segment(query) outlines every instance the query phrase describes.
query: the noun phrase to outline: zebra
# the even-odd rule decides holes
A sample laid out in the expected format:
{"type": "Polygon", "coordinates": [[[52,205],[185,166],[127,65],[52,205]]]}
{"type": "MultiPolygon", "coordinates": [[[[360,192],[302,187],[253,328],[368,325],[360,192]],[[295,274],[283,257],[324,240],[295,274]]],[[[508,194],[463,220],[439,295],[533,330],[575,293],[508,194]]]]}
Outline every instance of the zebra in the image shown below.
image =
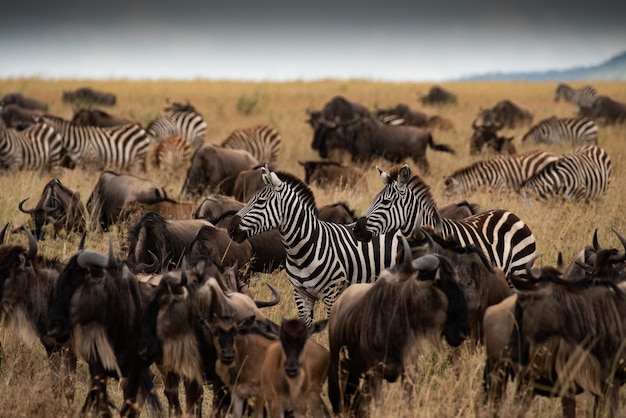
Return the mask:
{"type": "Polygon", "coordinates": [[[545,200],[550,197],[561,196],[574,202],[599,198],[608,192],[612,168],[610,157],[604,149],[594,145],[576,147],[572,152],[563,155],[527,181],[523,186],[522,193],[527,196],[532,195],[541,200],[545,200]]]}
{"type": "Polygon", "coordinates": [[[515,290],[511,276],[526,278],[526,264],[534,258],[536,250],[535,238],[531,230],[518,216],[507,210],[490,210],[458,221],[445,218],[440,215],[429,186],[419,175],[413,174],[407,164],[400,166],[396,166],[388,173],[378,169],[385,186],[377,195],[372,204],[365,212],[364,216],[357,221],[354,231],[358,239],[367,240],[375,236],[399,229],[403,235],[409,236],[416,227],[427,225],[445,237],[451,236],[457,239],[462,246],[473,245],[481,249],[495,266],[503,270],[510,287],[515,290]]]}
{"type": "Polygon", "coordinates": [[[20,131],[7,127],[0,118],[0,168],[12,170],[22,170],[27,169],[54,172],[60,169],[64,153],[62,139],[59,133],[51,126],[45,123],[37,123],[26,128],[20,131]]]}
{"type": "Polygon", "coordinates": [[[576,89],[565,83],[559,83],[556,89],[555,101],[559,101],[561,98],[578,106],[582,109],[590,108],[598,96],[597,90],[592,86],[586,85],[578,89],[576,89]]]}
{"type": "Polygon", "coordinates": [[[517,192],[525,182],[549,164],[559,158],[555,155],[546,151],[535,150],[522,154],[503,156],[497,156],[487,160],[482,160],[454,172],[444,179],[444,193],[448,195],[459,193],[466,193],[474,191],[480,188],[489,188],[493,190],[506,190],[512,192],[517,192]]]}
{"type": "Polygon", "coordinates": [[[560,144],[570,140],[573,145],[590,144],[597,144],[598,140],[598,127],[594,121],[584,117],[572,118],[558,118],[554,116],[543,120],[532,127],[522,138],[522,142],[532,139],[535,144],[544,143],[551,145],[560,144]]]}
{"type": "Polygon", "coordinates": [[[177,168],[184,163],[189,163],[192,155],[191,144],[185,138],[180,135],[174,135],[163,139],[155,146],[152,160],[155,167],[160,168],[166,168],[173,169],[177,168]]]}
{"type": "Polygon", "coordinates": [[[225,148],[238,149],[247,151],[261,163],[266,164],[271,167],[277,162],[281,144],[281,137],[278,131],[269,125],[259,125],[251,128],[235,130],[222,142],[221,146],[225,148]]]}
{"type": "Polygon", "coordinates": [[[76,166],[98,170],[107,169],[127,170],[136,167],[145,170],[147,153],[150,141],[146,131],[140,126],[134,123],[104,128],[89,126],[79,126],[61,118],[47,115],[42,117],[45,122],[51,125],[60,133],[67,159],[69,159],[68,166],[72,167],[76,166]]]}
{"type": "Polygon", "coordinates": [[[196,150],[204,144],[204,140],[206,133],[207,125],[202,116],[191,106],[180,107],[176,106],[167,114],[158,116],[152,120],[146,129],[149,135],[157,141],[175,135],[180,135],[187,139],[192,146],[193,150],[196,150]]]}
{"type": "Polygon", "coordinates": [[[310,328],[312,322],[315,302],[322,299],[328,316],[333,304],[345,288],[351,284],[373,282],[380,272],[396,263],[395,259],[401,243],[401,235],[396,231],[381,235],[370,242],[359,242],[354,235],[352,225],[336,224],[319,220],[313,193],[305,183],[294,175],[280,172],[272,172],[266,164],[262,169],[262,177],[265,184],[235,216],[229,227],[229,232],[234,241],[241,242],[249,237],[277,227],[286,251],[286,270],[290,281],[294,287],[294,295],[299,315],[310,328]]]}

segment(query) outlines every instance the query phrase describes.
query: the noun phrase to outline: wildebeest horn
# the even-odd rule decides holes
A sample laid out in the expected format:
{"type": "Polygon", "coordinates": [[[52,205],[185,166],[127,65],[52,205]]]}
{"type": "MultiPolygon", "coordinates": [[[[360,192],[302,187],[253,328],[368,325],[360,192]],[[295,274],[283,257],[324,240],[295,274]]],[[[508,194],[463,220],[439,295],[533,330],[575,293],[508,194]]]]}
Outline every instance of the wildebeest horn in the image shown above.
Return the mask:
{"type": "Polygon", "coordinates": [[[0,232],[0,244],[3,244],[4,242],[6,232],[9,226],[9,223],[6,223],[2,230],[0,232]]]}
{"type": "Polygon", "coordinates": [[[424,271],[433,271],[437,269],[440,265],[440,261],[438,256],[434,254],[427,254],[418,258],[412,262],[412,266],[415,270],[424,271]]]}
{"type": "Polygon", "coordinates": [[[626,252],[626,239],[616,228],[612,228],[613,232],[615,233],[622,244],[626,252]]]}
{"type": "Polygon", "coordinates": [[[564,270],[564,263],[562,253],[563,252],[559,251],[557,257],[557,270],[560,270],[558,271],[563,272],[564,270]]]}
{"type": "Polygon", "coordinates": [[[270,284],[266,282],[266,284],[270,289],[274,297],[275,298],[271,301],[260,301],[254,300],[254,302],[258,308],[268,307],[277,305],[280,302],[281,298],[280,292],[270,284]]]}
{"type": "Polygon", "coordinates": [[[116,258],[113,245],[112,237],[110,237],[109,242],[108,262],[107,266],[112,267],[116,264],[116,258]]]}
{"type": "Polygon", "coordinates": [[[95,266],[105,268],[108,266],[108,258],[104,254],[98,253],[91,251],[86,250],[78,255],[77,260],[78,265],[83,268],[86,268],[90,266],[95,266]]]}
{"type": "Polygon", "coordinates": [[[26,258],[29,259],[33,259],[37,254],[38,250],[37,241],[36,239],[30,231],[25,225],[21,225],[23,226],[21,228],[25,231],[27,238],[29,246],[28,253],[27,251],[26,258]]]}
{"type": "Polygon", "coordinates": [[[404,254],[403,255],[403,262],[401,268],[404,273],[410,274],[415,271],[415,269],[412,264],[412,256],[410,246],[407,239],[403,236],[400,236],[400,240],[402,244],[404,254]]]}
{"type": "Polygon", "coordinates": [[[19,202],[18,207],[21,212],[28,214],[32,214],[34,211],[34,209],[30,209],[28,210],[23,208],[23,204],[30,198],[27,198],[19,202]]]}
{"type": "Polygon", "coordinates": [[[597,227],[594,232],[592,243],[593,243],[593,247],[595,251],[598,251],[602,249],[599,244],[597,234],[598,232],[597,227]]]}
{"type": "Polygon", "coordinates": [[[79,243],[78,250],[79,251],[84,250],[85,241],[86,237],[86,230],[82,235],[79,243]]]}
{"type": "Polygon", "coordinates": [[[481,130],[481,126],[480,128],[477,124],[477,118],[473,120],[472,124],[472,128],[475,130],[481,130]]]}
{"type": "MultiPolygon", "coordinates": [[[[42,208],[44,212],[48,213],[53,211],[57,209],[57,207],[55,206],[51,207],[45,206],[42,208]]],[[[52,195],[51,200],[55,205],[59,203],[58,199],[54,196],[53,197],[52,195]]]]}
{"type": "Polygon", "coordinates": [[[541,274],[537,275],[533,272],[533,268],[532,267],[536,258],[537,257],[533,257],[532,259],[527,262],[525,266],[527,274],[530,279],[535,282],[539,281],[541,277],[541,274]]]}
{"type": "Polygon", "coordinates": [[[186,269],[187,261],[186,263],[186,258],[184,255],[181,262],[181,273],[180,286],[186,286],[188,281],[186,269]]]}
{"type": "Polygon", "coordinates": [[[152,264],[144,263],[139,263],[135,266],[135,270],[140,272],[144,272],[150,269],[150,271],[151,271],[157,267],[159,263],[159,259],[158,258],[152,251],[148,250],[148,252],[150,255],[152,259],[152,264]]]}

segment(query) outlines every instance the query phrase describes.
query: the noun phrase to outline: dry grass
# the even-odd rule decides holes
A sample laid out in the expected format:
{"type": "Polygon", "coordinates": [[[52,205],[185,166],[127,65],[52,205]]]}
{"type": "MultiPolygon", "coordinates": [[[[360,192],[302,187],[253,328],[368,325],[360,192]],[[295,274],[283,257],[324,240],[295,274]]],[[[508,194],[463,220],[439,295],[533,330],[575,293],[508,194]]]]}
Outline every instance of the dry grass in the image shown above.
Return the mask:
{"type": "MultiPolygon", "coordinates": [[[[284,147],[277,166],[282,170],[304,176],[298,161],[319,159],[310,147],[312,132],[306,121],[306,109],[318,109],[334,95],[339,94],[370,107],[386,107],[402,102],[418,109],[417,94],[426,92],[431,85],[412,83],[379,83],[360,80],[276,83],[246,83],[198,80],[186,82],[151,81],[93,81],[18,79],[0,80],[0,93],[19,91],[48,102],[51,113],[67,118],[72,116],[71,108],[60,101],[62,91],[88,85],[97,89],[117,93],[118,105],[109,111],[113,114],[130,117],[145,125],[162,111],[166,98],[177,101],[189,100],[203,115],[208,125],[207,142],[220,143],[232,130],[264,123],[272,124],[282,135],[284,147]]],[[[529,224],[536,237],[540,264],[554,264],[559,250],[567,261],[591,239],[594,229],[598,228],[600,241],[605,246],[617,246],[618,242],[610,227],[626,231],[624,212],[626,199],[621,191],[621,181],[625,176],[623,161],[626,132],[624,126],[600,128],[600,145],[607,150],[613,161],[613,178],[609,194],[600,201],[576,205],[565,202],[542,203],[505,194],[478,193],[450,198],[442,197],[443,176],[476,160],[468,154],[472,120],[480,106],[491,106],[501,99],[508,98],[533,110],[536,122],[551,115],[569,116],[575,113],[573,105],[553,102],[555,83],[482,83],[448,83],[444,85],[459,96],[458,106],[424,109],[429,113],[442,115],[452,120],[456,128],[450,131],[434,131],[435,141],[452,145],[458,151],[456,156],[428,151],[432,174],[427,179],[441,205],[466,198],[484,208],[505,208],[514,212],[529,224]]],[[[421,375],[410,406],[402,403],[399,385],[388,385],[384,411],[377,411],[376,416],[457,417],[488,417],[488,411],[482,403],[482,375],[484,352],[480,348],[477,353],[463,352],[459,368],[454,370],[441,354],[423,360],[421,375]]],[[[40,346],[26,347],[12,335],[0,330],[0,339],[4,352],[0,375],[0,416],[48,417],[73,416],[79,411],[87,389],[87,371],[83,364],[79,369],[76,399],[70,406],[53,395],[46,373],[45,353],[40,346]]],[[[17,210],[18,201],[27,197],[36,200],[50,177],[46,174],[24,172],[0,176],[3,201],[0,205],[0,220],[19,225],[29,220],[17,210]]],[[[364,183],[354,187],[327,191],[314,188],[318,205],[344,200],[360,215],[382,186],[376,171],[371,168],[364,183]]],[[[253,288],[260,299],[271,296],[262,284],[267,281],[276,285],[283,293],[283,303],[267,312],[269,317],[276,320],[297,315],[291,288],[284,273],[261,275],[253,288]]],[[[58,176],[64,184],[81,192],[82,201],[86,202],[99,173],[67,171],[58,176]]],[[[147,173],[137,173],[165,186],[171,196],[179,196],[185,172],[165,173],[150,168],[147,173]]],[[[41,242],[40,252],[68,259],[77,248],[78,236],[41,242]]],[[[561,414],[559,401],[541,398],[534,401],[528,416],[553,416],[561,414]]],[[[594,83],[598,91],[626,102],[626,83],[594,83]]],[[[87,238],[87,246],[102,251],[106,250],[108,235],[92,232],[87,238]]],[[[510,416],[517,408],[511,389],[504,403],[503,416],[510,416]]],[[[125,228],[121,227],[110,232],[118,249],[123,245],[125,228]]],[[[591,397],[581,394],[579,405],[590,411],[591,397]]],[[[113,382],[110,391],[119,406],[119,386],[113,382]]],[[[326,345],[327,332],[316,338],[326,345]]],[[[316,319],[324,316],[319,305],[316,310],[316,319]]],[[[10,240],[23,242],[23,236],[13,236],[10,240]]],[[[378,166],[389,168],[389,162],[379,161],[378,166]]],[[[517,129],[510,134],[521,135],[525,129],[517,129]]],[[[552,152],[566,152],[569,148],[563,147],[552,152]]],[[[518,151],[526,150],[517,141],[518,151]]],[[[626,416],[626,409],[622,408],[619,415],[626,416]]]]}

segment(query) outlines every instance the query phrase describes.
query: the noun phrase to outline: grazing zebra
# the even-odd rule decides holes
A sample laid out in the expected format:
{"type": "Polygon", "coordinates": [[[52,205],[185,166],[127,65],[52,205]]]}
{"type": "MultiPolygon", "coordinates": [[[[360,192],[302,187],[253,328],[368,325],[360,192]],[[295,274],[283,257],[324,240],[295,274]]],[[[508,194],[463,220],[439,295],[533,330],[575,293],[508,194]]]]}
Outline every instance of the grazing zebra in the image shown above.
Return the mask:
{"type": "Polygon", "coordinates": [[[279,172],[272,172],[265,165],[262,169],[262,176],[265,186],[239,211],[230,224],[229,232],[234,241],[241,242],[249,237],[277,227],[286,251],[286,270],[294,289],[294,295],[299,314],[309,327],[312,325],[314,304],[320,298],[325,305],[327,314],[335,301],[348,284],[372,282],[382,270],[395,264],[395,260],[400,243],[400,234],[395,231],[378,237],[370,242],[360,242],[355,239],[352,226],[319,221],[317,214],[317,209],[312,192],[305,183],[293,175],[279,172]]]}
{"type": "Polygon", "coordinates": [[[542,200],[552,197],[561,196],[566,199],[576,202],[583,199],[596,199],[607,193],[609,187],[612,168],[611,161],[606,151],[597,146],[590,145],[577,147],[571,152],[563,155],[557,160],[546,167],[536,175],[528,180],[523,186],[522,193],[535,196],[542,200]]]}
{"type": "Polygon", "coordinates": [[[262,164],[266,164],[271,167],[277,162],[281,144],[281,137],[277,130],[268,125],[259,125],[251,128],[235,130],[222,142],[221,146],[225,148],[238,149],[247,151],[262,164]]]}
{"type": "Polygon", "coordinates": [[[207,126],[201,115],[190,106],[184,107],[176,107],[167,114],[157,116],[148,126],[146,130],[151,137],[158,141],[162,139],[175,135],[181,135],[191,143],[193,150],[200,148],[204,143],[207,126]]]}
{"type": "Polygon", "coordinates": [[[497,156],[487,160],[482,160],[454,172],[445,178],[445,187],[444,192],[448,194],[472,192],[480,188],[488,188],[494,190],[505,190],[517,193],[522,185],[526,181],[552,162],[558,160],[557,156],[551,153],[538,150],[534,150],[526,153],[506,156],[497,156]]]}
{"type": "Polygon", "coordinates": [[[559,101],[561,98],[582,108],[590,108],[598,96],[597,91],[593,86],[586,85],[578,89],[576,89],[564,83],[560,83],[556,89],[555,101],[559,101]]]}
{"type": "Polygon", "coordinates": [[[379,169],[380,174],[386,186],[378,194],[364,216],[358,220],[354,230],[359,239],[367,240],[373,236],[398,229],[407,237],[418,226],[429,225],[445,237],[454,236],[462,246],[473,245],[481,249],[496,267],[503,269],[510,287],[513,288],[510,276],[526,277],[526,263],[533,259],[536,248],[535,239],[529,227],[513,213],[505,210],[490,210],[458,221],[445,218],[440,215],[429,187],[419,175],[412,173],[410,168],[406,165],[393,167],[389,174],[379,169]]]}
{"type": "Polygon", "coordinates": [[[190,162],[192,153],[190,143],[185,138],[180,135],[175,135],[162,139],[155,147],[153,154],[153,165],[164,170],[164,168],[174,169],[182,165],[190,162]]]}
{"type": "Polygon", "coordinates": [[[45,122],[53,126],[61,135],[64,149],[70,161],[69,165],[83,168],[99,170],[107,169],[126,170],[133,168],[139,168],[145,170],[146,158],[150,142],[146,131],[137,124],[131,123],[119,126],[104,128],[88,126],[79,126],[61,118],[47,115],[42,117],[45,122]]]}
{"type": "Polygon", "coordinates": [[[45,123],[37,123],[19,131],[5,126],[4,122],[0,118],[0,166],[2,169],[15,170],[24,170],[22,169],[49,171],[54,172],[60,168],[64,150],[61,136],[53,127],[45,123]]]}
{"type": "Polygon", "coordinates": [[[541,143],[545,143],[549,145],[561,144],[567,141],[571,141],[572,145],[597,144],[598,140],[598,128],[594,121],[583,117],[577,118],[558,118],[554,116],[543,120],[532,127],[522,138],[522,143],[531,138],[535,144],[541,143]]]}

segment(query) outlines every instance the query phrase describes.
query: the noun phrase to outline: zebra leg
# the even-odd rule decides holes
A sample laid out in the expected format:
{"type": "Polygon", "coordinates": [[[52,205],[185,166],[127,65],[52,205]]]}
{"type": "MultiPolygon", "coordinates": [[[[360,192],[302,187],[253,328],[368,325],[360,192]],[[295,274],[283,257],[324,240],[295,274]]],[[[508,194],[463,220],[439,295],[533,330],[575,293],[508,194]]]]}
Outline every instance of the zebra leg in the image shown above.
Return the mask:
{"type": "Polygon", "coordinates": [[[313,322],[313,313],[315,300],[310,297],[305,291],[299,288],[294,288],[294,296],[299,315],[301,319],[303,319],[308,329],[311,327],[313,322]]]}
{"type": "Polygon", "coordinates": [[[326,312],[328,317],[330,317],[330,312],[332,307],[335,302],[339,297],[348,284],[346,280],[341,280],[329,285],[325,290],[323,295],[322,300],[325,305],[326,312]]]}

